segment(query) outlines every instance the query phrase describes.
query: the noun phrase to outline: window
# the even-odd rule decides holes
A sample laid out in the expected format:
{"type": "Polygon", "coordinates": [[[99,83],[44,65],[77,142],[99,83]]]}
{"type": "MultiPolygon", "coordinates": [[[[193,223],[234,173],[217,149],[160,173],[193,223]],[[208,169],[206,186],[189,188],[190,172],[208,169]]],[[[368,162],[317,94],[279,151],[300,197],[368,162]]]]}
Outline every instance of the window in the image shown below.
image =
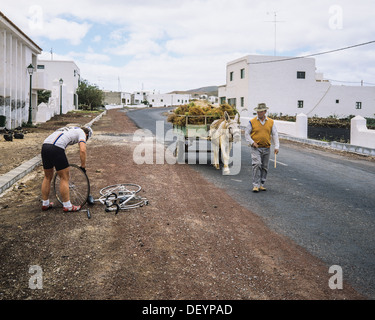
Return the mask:
{"type": "Polygon", "coordinates": [[[37,65],[37,69],[40,70],[44,70],[45,69],[45,65],[37,65]]]}
{"type": "Polygon", "coordinates": [[[245,69],[241,69],[241,74],[240,72],[241,76],[241,79],[244,79],[245,77],[245,69]]]}
{"type": "Polygon", "coordinates": [[[236,107],[236,98],[230,98],[232,99],[228,99],[228,104],[233,107],[236,107]]]}
{"type": "Polygon", "coordinates": [[[298,108],[303,108],[304,106],[304,101],[300,100],[298,102],[298,108]]]}
{"type": "Polygon", "coordinates": [[[337,98],[336,103],[337,104],[339,104],[339,100],[337,98]]]}
{"type": "Polygon", "coordinates": [[[362,102],[356,102],[356,109],[362,109],[362,102]]]}
{"type": "Polygon", "coordinates": [[[230,72],[230,81],[233,81],[233,72],[230,72]]]}
{"type": "Polygon", "coordinates": [[[226,102],[226,97],[220,97],[220,104],[225,104],[226,102]]]}
{"type": "Polygon", "coordinates": [[[244,97],[241,97],[241,107],[244,107],[244,97]]]}
{"type": "Polygon", "coordinates": [[[305,79],[306,75],[306,72],[302,71],[297,71],[297,79],[305,79]]]}

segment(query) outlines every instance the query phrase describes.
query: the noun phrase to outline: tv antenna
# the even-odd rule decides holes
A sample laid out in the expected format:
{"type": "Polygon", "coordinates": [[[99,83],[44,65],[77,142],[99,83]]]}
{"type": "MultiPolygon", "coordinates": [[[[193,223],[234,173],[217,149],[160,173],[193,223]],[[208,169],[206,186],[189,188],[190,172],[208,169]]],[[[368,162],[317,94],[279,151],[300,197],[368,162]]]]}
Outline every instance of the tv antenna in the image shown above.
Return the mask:
{"type": "MultiPolygon", "coordinates": [[[[277,20],[277,12],[273,12],[274,18],[274,20],[272,21],[265,21],[268,22],[274,23],[274,56],[276,56],[277,37],[277,23],[284,22],[286,21],[281,21],[277,20]]],[[[272,13],[268,12],[267,11],[267,15],[272,13]]]]}

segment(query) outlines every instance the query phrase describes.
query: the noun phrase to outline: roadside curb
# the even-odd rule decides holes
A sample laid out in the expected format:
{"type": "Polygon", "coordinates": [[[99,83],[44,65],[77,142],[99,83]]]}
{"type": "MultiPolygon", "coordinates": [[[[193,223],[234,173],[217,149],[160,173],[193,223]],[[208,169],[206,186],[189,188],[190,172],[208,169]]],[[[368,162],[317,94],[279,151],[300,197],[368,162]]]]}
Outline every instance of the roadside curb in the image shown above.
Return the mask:
{"type": "MultiPolygon", "coordinates": [[[[32,171],[38,166],[42,163],[41,157],[42,156],[38,155],[16,168],[12,170],[7,173],[0,176],[0,195],[8,189],[14,184],[32,171]]],[[[108,112],[104,111],[98,116],[84,126],[91,126],[97,121],[101,119],[103,115],[104,115],[108,112]]]]}
{"type": "Polygon", "coordinates": [[[279,133],[279,137],[286,140],[298,142],[311,145],[337,150],[347,152],[354,153],[367,156],[375,156],[375,149],[359,146],[344,143],[334,142],[336,141],[328,142],[311,139],[304,139],[286,135],[284,134],[279,133]]]}
{"type": "Polygon", "coordinates": [[[0,177],[0,194],[1,194],[8,189],[15,183],[24,177],[32,171],[38,166],[40,165],[42,161],[40,154],[32,159],[24,163],[18,167],[1,176],[0,177]]]}

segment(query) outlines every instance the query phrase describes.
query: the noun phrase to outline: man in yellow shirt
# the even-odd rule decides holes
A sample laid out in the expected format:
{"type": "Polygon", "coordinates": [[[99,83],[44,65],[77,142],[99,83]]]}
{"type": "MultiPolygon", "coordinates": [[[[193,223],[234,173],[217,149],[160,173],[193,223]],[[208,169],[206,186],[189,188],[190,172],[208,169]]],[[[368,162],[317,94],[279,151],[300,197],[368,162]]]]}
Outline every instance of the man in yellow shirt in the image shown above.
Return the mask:
{"type": "Polygon", "coordinates": [[[266,116],[268,108],[265,103],[261,103],[253,110],[257,111],[257,117],[250,120],[245,132],[245,138],[251,147],[252,167],[253,188],[253,192],[266,191],[265,184],[267,177],[270,155],[271,139],[272,137],[275,144],[274,153],[279,154],[279,142],[278,133],[274,121],[266,116]]]}

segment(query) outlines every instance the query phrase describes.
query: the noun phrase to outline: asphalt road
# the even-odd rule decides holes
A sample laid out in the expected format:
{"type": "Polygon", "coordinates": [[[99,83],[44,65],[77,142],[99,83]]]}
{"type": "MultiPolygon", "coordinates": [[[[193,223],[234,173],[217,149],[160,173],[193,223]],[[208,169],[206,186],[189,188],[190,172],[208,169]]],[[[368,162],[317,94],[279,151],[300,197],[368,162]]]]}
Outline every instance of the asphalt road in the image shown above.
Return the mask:
{"type": "MultiPolygon", "coordinates": [[[[267,192],[251,193],[251,164],[250,151],[243,137],[241,152],[241,168],[238,174],[225,176],[208,164],[199,164],[191,166],[217,186],[224,189],[238,202],[263,218],[269,227],[277,232],[287,236],[327,264],[327,275],[322,275],[328,279],[331,275],[328,270],[330,266],[337,265],[342,268],[344,281],[348,281],[354,288],[371,299],[375,299],[375,165],[374,161],[349,157],[332,152],[317,150],[281,140],[280,153],[277,158],[277,169],[271,159],[267,185],[267,192]]],[[[129,117],[141,128],[149,129],[156,135],[156,121],[164,121],[164,125],[159,122],[159,132],[162,126],[166,132],[172,128],[163,113],[170,109],[144,109],[128,112],[129,117]]],[[[173,142],[166,142],[167,146],[173,142]]],[[[163,137],[159,134],[159,140],[163,137]]]]}

